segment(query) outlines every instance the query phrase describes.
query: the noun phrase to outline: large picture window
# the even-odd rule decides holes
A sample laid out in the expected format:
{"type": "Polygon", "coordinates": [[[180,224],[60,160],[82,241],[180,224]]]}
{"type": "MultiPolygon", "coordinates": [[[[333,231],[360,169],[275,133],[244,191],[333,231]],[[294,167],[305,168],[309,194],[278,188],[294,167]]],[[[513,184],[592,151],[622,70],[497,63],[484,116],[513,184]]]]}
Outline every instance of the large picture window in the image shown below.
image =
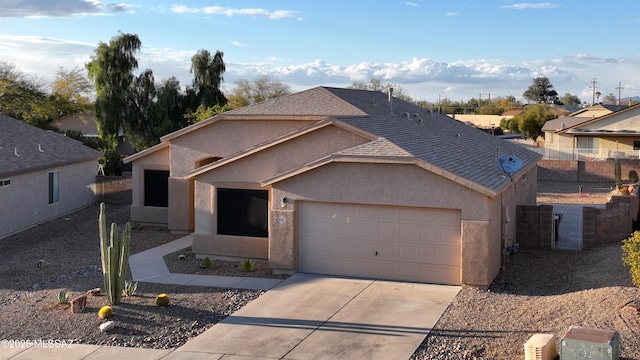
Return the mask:
{"type": "Polygon", "coordinates": [[[60,172],[56,171],[54,172],[50,172],[48,175],[48,190],[49,188],[48,199],[49,199],[48,203],[51,204],[55,203],[59,201],[59,173],[60,172]]]}
{"type": "Polygon", "coordinates": [[[217,191],[217,224],[218,234],[225,235],[229,235],[255,237],[268,237],[268,191],[260,190],[226,189],[220,187],[217,191]]]}
{"type": "Polygon", "coordinates": [[[168,207],[168,187],[169,171],[163,170],[152,170],[146,169],[144,172],[144,206],[157,207],[168,207]]]}

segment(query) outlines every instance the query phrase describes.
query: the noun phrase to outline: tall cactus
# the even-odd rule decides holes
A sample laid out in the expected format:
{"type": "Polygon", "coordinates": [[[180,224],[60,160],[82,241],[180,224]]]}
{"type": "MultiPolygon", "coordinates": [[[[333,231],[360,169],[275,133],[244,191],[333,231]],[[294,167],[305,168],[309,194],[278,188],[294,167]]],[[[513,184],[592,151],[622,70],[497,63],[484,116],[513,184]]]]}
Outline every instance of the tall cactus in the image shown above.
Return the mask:
{"type": "Polygon", "coordinates": [[[125,228],[121,234],[118,233],[116,223],[112,223],[111,228],[110,236],[107,238],[107,231],[105,209],[105,204],[101,202],[100,206],[99,225],[100,245],[103,275],[105,292],[111,305],[119,305],[125,280],[128,263],[131,233],[131,226],[129,222],[126,223],[125,228]]]}
{"type": "Polygon", "coordinates": [[[621,171],[621,167],[620,160],[617,156],[614,160],[614,168],[616,183],[616,188],[619,190],[622,184],[621,171]]]}

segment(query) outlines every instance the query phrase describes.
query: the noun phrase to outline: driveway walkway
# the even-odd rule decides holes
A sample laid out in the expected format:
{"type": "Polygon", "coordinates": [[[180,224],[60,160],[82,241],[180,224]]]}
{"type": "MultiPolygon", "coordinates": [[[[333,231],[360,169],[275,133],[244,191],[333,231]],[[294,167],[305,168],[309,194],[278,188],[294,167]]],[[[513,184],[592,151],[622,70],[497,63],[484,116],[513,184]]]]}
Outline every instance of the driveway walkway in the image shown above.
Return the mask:
{"type": "Polygon", "coordinates": [[[270,290],[176,350],[160,350],[90,345],[74,345],[70,348],[51,348],[33,347],[26,349],[0,348],[0,360],[45,358],[53,360],[98,359],[140,360],[155,359],[170,360],[193,359],[298,359],[408,359],[421,343],[460,289],[460,287],[331,277],[298,273],[284,281],[277,279],[234,278],[180,274],[170,274],[162,259],[162,255],[190,246],[190,236],[130,257],[130,266],[134,278],[138,281],[219,287],[231,287],[270,290]]]}

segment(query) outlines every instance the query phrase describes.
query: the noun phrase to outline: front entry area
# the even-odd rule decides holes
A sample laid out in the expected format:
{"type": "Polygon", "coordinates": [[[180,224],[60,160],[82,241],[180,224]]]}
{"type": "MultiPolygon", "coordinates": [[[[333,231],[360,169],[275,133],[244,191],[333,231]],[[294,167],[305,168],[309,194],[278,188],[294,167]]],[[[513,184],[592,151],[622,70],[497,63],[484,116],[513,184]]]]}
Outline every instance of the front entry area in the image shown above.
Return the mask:
{"type": "Polygon", "coordinates": [[[310,202],[300,202],[298,210],[298,270],[302,272],[346,276],[440,284],[457,285],[461,284],[461,219],[460,210],[412,207],[310,202]]]}

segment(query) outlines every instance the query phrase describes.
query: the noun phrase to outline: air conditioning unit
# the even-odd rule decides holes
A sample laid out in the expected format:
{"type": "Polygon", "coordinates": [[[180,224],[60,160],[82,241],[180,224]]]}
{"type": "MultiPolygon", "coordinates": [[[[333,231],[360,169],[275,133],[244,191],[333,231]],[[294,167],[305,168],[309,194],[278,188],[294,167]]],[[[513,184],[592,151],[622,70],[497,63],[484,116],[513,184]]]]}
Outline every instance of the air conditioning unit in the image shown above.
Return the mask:
{"type": "Polygon", "coordinates": [[[554,360],[558,355],[555,342],[555,336],[552,334],[534,334],[524,345],[525,356],[525,360],[554,360]]]}
{"type": "Polygon", "coordinates": [[[597,360],[619,360],[619,336],[618,332],[611,330],[604,330],[575,326],[571,326],[564,336],[561,341],[561,360],[580,360],[584,359],[597,360]]]}

